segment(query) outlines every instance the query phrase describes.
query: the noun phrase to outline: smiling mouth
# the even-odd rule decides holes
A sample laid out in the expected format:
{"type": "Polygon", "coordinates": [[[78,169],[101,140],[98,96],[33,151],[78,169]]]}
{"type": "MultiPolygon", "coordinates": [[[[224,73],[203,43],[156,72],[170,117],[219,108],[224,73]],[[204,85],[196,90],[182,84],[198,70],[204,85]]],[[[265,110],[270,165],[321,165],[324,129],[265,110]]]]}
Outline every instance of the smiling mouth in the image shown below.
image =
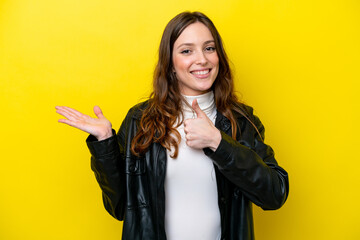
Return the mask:
{"type": "Polygon", "coordinates": [[[207,70],[192,71],[190,73],[197,76],[205,76],[210,73],[211,69],[205,69],[207,70]]]}

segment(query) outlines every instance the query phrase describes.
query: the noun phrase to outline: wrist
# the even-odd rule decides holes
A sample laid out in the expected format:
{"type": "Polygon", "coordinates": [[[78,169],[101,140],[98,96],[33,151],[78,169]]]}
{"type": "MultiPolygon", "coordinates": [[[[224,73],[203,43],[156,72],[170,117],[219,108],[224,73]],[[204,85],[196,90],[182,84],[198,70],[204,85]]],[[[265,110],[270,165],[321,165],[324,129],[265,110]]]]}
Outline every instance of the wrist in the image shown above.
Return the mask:
{"type": "Polygon", "coordinates": [[[106,129],[108,130],[104,133],[98,136],[96,136],[97,140],[100,141],[104,140],[113,136],[112,129],[106,129]]]}
{"type": "Polygon", "coordinates": [[[209,147],[211,150],[215,152],[219,145],[221,141],[221,137],[222,139],[220,131],[217,128],[216,131],[214,133],[211,144],[209,147]]]}

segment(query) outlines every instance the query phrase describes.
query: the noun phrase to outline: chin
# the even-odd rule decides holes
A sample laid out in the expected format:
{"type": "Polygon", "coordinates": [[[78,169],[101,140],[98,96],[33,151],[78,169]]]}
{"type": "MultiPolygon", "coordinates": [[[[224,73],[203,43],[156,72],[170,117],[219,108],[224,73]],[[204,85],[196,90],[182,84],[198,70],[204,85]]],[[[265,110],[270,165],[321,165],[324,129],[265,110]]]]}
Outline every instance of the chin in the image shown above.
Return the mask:
{"type": "Polygon", "coordinates": [[[198,89],[200,91],[205,92],[203,93],[210,91],[211,91],[211,90],[213,83],[209,83],[209,84],[199,86],[198,89]]]}

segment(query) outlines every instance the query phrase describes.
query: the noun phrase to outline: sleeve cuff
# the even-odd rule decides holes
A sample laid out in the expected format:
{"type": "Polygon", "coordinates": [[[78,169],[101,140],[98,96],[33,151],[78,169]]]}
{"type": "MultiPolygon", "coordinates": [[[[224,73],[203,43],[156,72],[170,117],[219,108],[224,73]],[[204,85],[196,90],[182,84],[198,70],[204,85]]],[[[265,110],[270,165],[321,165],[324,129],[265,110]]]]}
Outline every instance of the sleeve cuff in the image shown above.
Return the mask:
{"type": "Polygon", "coordinates": [[[216,150],[217,151],[213,151],[209,148],[205,148],[203,149],[204,153],[214,161],[217,166],[225,166],[228,161],[228,159],[232,154],[232,152],[235,146],[234,147],[232,143],[235,141],[232,138],[222,131],[220,131],[222,138],[219,145],[216,150]]]}
{"type": "Polygon", "coordinates": [[[86,140],[87,145],[91,154],[92,155],[96,157],[103,156],[109,154],[113,152],[117,149],[118,146],[116,133],[114,129],[112,129],[113,135],[110,137],[106,139],[99,141],[97,140],[95,136],[91,135],[90,134],[86,140]]]}

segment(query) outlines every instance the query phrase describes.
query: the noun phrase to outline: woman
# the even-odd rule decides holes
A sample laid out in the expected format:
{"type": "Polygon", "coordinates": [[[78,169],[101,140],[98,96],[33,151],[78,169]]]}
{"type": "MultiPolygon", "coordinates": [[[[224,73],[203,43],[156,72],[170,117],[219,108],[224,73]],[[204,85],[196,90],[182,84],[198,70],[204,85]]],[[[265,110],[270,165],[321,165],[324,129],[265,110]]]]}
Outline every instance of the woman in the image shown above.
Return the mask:
{"type": "Polygon", "coordinates": [[[254,239],[252,212],[252,202],[264,209],[276,209],[281,207],[287,199],[289,186],[287,173],[276,162],[272,148],[263,142],[264,128],[259,119],[253,115],[252,108],[239,102],[234,94],[232,76],[220,36],[210,19],[200,12],[183,12],[171,20],[165,28],[159,48],[159,58],[154,75],[154,88],[149,100],[139,104],[130,109],[117,134],[111,129],[111,124],[104,116],[98,106],[94,107],[97,120],[68,107],[57,107],[57,112],[66,118],[58,121],[90,133],[87,143],[91,153],[91,167],[102,190],[104,206],[109,213],[116,218],[123,221],[123,239],[171,239],[187,240],[196,239],[213,240],[224,239],[254,239]]]}

